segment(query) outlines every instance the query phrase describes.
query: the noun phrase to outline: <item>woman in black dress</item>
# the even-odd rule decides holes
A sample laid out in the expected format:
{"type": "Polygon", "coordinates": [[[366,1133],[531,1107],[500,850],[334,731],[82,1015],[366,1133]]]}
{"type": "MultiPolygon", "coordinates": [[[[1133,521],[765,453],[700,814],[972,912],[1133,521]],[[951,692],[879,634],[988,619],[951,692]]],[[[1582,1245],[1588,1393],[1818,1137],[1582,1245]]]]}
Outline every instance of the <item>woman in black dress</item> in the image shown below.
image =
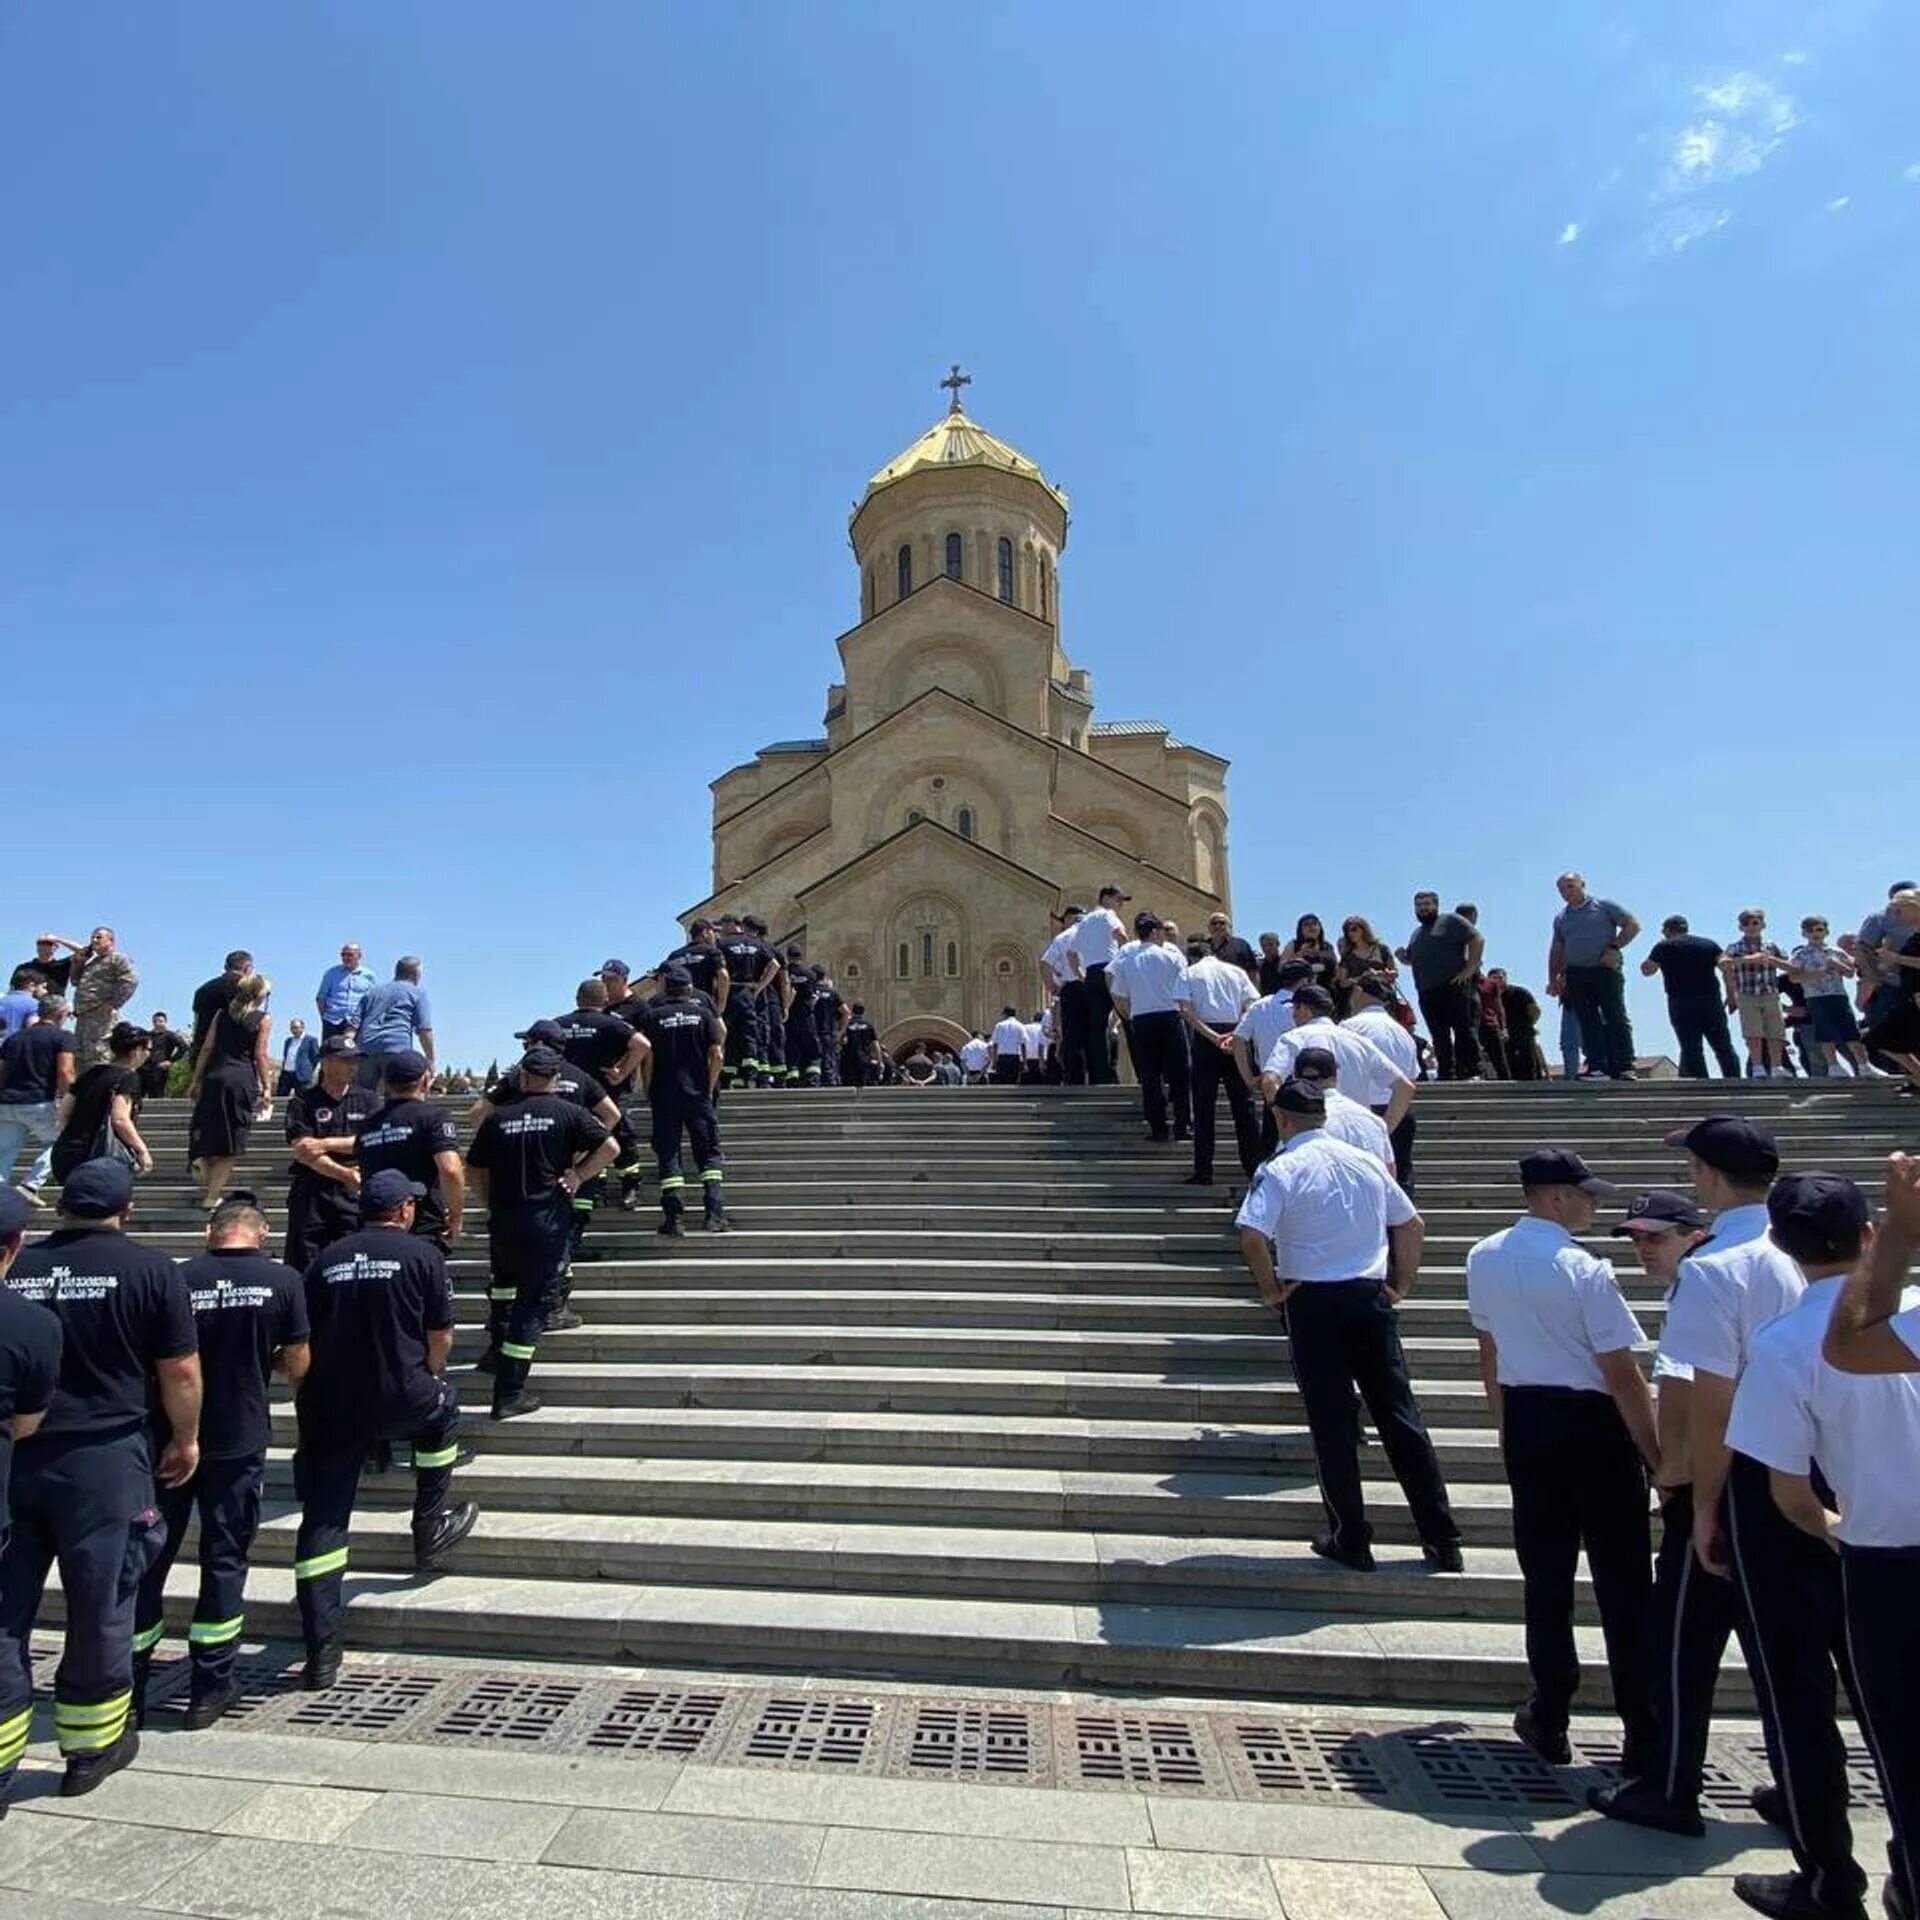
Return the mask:
{"type": "Polygon", "coordinates": [[[191,1122],[204,1209],[210,1212],[219,1204],[237,1159],[245,1152],[252,1125],[272,1112],[268,1091],[272,1084],[269,1048],[271,1017],[266,1010],[271,983],[256,973],[238,980],[232,998],[207,1024],[189,1091],[195,1103],[191,1122]]]}
{"type": "Polygon", "coordinates": [[[1312,984],[1331,990],[1338,956],[1326,938],[1323,924],[1317,915],[1306,913],[1297,918],[1295,937],[1282,949],[1281,963],[1302,962],[1314,968],[1312,984]]]}
{"type": "Polygon", "coordinates": [[[1365,916],[1349,915],[1343,922],[1333,986],[1337,1017],[1344,1019],[1350,1011],[1352,987],[1365,975],[1372,972],[1391,985],[1397,977],[1398,967],[1391,950],[1378,938],[1365,916]]]}
{"type": "Polygon", "coordinates": [[[74,1083],[68,1115],[52,1148],[52,1176],[62,1183],[83,1161],[103,1157],[119,1160],[141,1175],[152,1172],[153,1161],[136,1124],[143,1091],[142,1070],[148,1059],[151,1035],[145,1029],[123,1021],[113,1028],[108,1039],[109,1061],[87,1068],[74,1083]]]}

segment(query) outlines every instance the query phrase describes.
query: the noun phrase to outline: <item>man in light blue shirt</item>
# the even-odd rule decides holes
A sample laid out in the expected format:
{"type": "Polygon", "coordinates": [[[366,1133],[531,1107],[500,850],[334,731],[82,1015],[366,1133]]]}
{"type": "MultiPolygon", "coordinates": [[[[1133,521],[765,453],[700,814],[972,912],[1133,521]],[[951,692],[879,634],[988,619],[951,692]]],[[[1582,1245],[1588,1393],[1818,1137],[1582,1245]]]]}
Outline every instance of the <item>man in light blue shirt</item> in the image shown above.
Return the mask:
{"type": "Polygon", "coordinates": [[[388,1056],[415,1050],[424,1056],[431,1074],[435,1059],[430,1002],[420,983],[422,964],[418,957],[408,955],[396,962],[393,980],[371,986],[359,1004],[357,1043],[361,1054],[360,1085],[381,1086],[388,1056]]]}
{"type": "Polygon", "coordinates": [[[341,946],[339,963],[328,968],[322,976],[315,1002],[321,1021],[323,1039],[351,1033],[357,1026],[362,1002],[376,984],[373,974],[364,967],[361,946],[348,941],[341,946]]]}
{"type": "Polygon", "coordinates": [[[9,991],[0,998],[0,1039],[7,1037],[36,1019],[40,998],[45,990],[42,978],[29,967],[24,966],[14,969],[9,991]]]}

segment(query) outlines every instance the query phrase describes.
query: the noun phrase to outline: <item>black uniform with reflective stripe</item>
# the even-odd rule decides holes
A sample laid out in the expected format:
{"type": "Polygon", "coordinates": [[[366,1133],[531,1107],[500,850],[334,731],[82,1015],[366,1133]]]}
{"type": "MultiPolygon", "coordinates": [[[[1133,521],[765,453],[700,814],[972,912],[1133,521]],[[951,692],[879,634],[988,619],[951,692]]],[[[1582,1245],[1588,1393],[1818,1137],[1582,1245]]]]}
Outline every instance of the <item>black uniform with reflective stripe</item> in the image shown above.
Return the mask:
{"type": "MultiPolygon", "coordinates": [[[[559,1097],[591,1113],[604,1100],[611,1098],[609,1091],[592,1073],[575,1066],[570,1066],[555,1076],[551,1092],[559,1097]]],[[[496,1112],[514,1107],[532,1097],[523,1086],[517,1066],[508,1072],[486,1097],[496,1112]]]]}
{"type": "Polygon", "coordinates": [[[571,1064],[601,1081],[623,1058],[631,1042],[633,1028],[626,1018],[598,1009],[577,1008],[554,1019],[564,1034],[561,1051],[571,1064]]]}
{"type": "Polygon", "coordinates": [[[722,938],[717,952],[723,957],[735,990],[753,988],[777,959],[772,949],[756,936],[743,933],[722,938]]]}
{"type": "MultiPolygon", "coordinates": [[[[331,1156],[347,1165],[355,1162],[358,1136],[367,1121],[384,1107],[384,1096],[377,1090],[352,1084],[340,1096],[329,1095],[319,1082],[296,1091],[288,1100],[284,1128],[289,1146],[303,1140],[356,1136],[356,1148],[331,1156]]],[[[309,1206],[326,1218],[335,1233],[351,1230],[359,1221],[358,1197],[338,1181],[330,1180],[296,1161],[290,1165],[289,1213],[309,1206]]]]}
{"type": "Polygon", "coordinates": [[[386,1102],[367,1122],[359,1136],[357,1159],[364,1180],[380,1170],[396,1169],[428,1190],[417,1203],[414,1233],[435,1238],[444,1232],[447,1218],[436,1157],[439,1153],[459,1150],[458,1131],[450,1114],[423,1099],[404,1097],[386,1102]]]}
{"type": "Polygon", "coordinates": [[[558,1192],[558,1176],[609,1138],[609,1130],[577,1101],[555,1092],[522,1093],[483,1120],[468,1155],[468,1165],[489,1175],[488,1198],[490,1219],[523,1208],[548,1206],[558,1192]]]}
{"type": "MultiPolygon", "coordinates": [[[[695,989],[710,1000],[716,998],[718,977],[724,966],[731,970],[726,957],[719,948],[694,943],[682,947],[671,954],[661,966],[680,965],[688,971],[695,989]]],[[[757,971],[742,984],[750,985],[758,975],[757,971]]]]}
{"type": "Polygon", "coordinates": [[[14,1416],[46,1412],[58,1382],[62,1345],[62,1328],[55,1314],[0,1287],[0,1554],[4,1553],[6,1529],[6,1500],[13,1445],[11,1422],[14,1416]]]}
{"type": "Polygon", "coordinates": [[[723,1028],[717,1015],[690,997],[674,1001],[667,998],[649,1007],[643,1031],[654,1049],[649,1093],[653,1104],[701,1102],[709,1097],[709,1050],[723,1043],[723,1028]]]}
{"type": "Polygon", "coordinates": [[[427,1368],[426,1334],[454,1326],[454,1310],[445,1257],[432,1242],[392,1226],[379,1225],[360,1228],[322,1252],[304,1278],[312,1345],[310,1370],[298,1389],[296,1406],[303,1437],[313,1434],[337,1449],[344,1438],[381,1433],[409,1412],[424,1416],[437,1404],[438,1388],[427,1368]]]}
{"type": "Polygon", "coordinates": [[[206,1251],[185,1263],[181,1271],[189,1291],[201,1355],[204,1395],[200,1440],[202,1461],[235,1459],[264,1451],[269,1443],[268,1389],[273,1355],[278,1348],[310,1338],[303,1276],[254,1248],[225,1248],[206,1251]]]}

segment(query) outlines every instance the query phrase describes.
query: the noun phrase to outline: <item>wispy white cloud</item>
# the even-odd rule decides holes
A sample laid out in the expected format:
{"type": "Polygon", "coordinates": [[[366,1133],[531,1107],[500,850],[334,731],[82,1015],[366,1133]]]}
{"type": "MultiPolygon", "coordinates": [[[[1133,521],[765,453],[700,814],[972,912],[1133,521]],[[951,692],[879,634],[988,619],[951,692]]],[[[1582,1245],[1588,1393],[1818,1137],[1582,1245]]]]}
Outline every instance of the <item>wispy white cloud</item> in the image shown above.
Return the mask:
{"type": "Polygon", "coordinates": [[[1559,233],[1557,244],[1563,247],[1572,245],[1580,239],[1583,228],[1581,222],[1567,222],[1559,233]]]}
{"type": "Polygon", "coordinates": [[[1907,183],[1920,183],[1920,162],[1914,162],[1903,168],[1901,178],[1907,183]]]}
{"type": "Polygon", "coordinates": [[[1799,67],[1807,64],[1809,56],[1804,49],[1792,49],[1783,53],[1780,57],[1781,64],[1794,67],[1799,67]]]}
{"type": "Polygon", "coordinates": [[[1682,198],[1758,172],[1801,120],[1793,95],[1762,76],[1744,69],[1693,87],[1698,114],[1672,138],[1667,174],[1657,197],[1682,198]]]}
{"type": "Polygon", "coordinates": [[[1826,209],[1829,213],[1843,211],[1851,205],[1851,195],[1842,195],[1827,201],[1826,209]]]}
{"type": "Polygon", "coordinates": [[[1732,217],[1729,209],[1696,203],[1670,208],[1655,221],[1645,236],[1648,250],[1656,255],[1677,255],[1728,224],[1732,217]]]}

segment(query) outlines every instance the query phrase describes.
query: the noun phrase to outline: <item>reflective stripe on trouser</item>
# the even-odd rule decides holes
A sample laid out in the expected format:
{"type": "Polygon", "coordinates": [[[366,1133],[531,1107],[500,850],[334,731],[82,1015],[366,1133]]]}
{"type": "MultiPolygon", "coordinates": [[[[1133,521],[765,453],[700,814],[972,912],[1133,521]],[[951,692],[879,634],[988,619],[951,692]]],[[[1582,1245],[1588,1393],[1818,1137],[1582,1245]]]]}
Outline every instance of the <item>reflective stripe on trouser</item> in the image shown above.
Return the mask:
{"type": "Polygon", "coordinates": [[[664,1098],[652,1111],[651,1138],[659,1170],[663,1213],[670,1219],[677,1217],[683,1208],[686,1180],[681,1170],[681,1142],[683,1131],[690,1142],[710,1213],[723,1211],[723,1160],[720,1149],[717,1119],[711,1100],[690,1101],[664,1098]]]}
{"type": "Polygon", "coordinates": [[[787,1065],[788,1083],[818,1084],[821,1077],[821,1048],[817,1025],[810,1006],[795,1008],[785,1023],[785,1045],[787,1065]]]}
{"type": "Polygon", "coordinates": [[[165,1535],[153,1498],[147,1437],[137,1430],[109,1437],[41,1440],[15,1453],[11,1499],[12,1530],[0,1559],[0,1791],[19,1760],[19,1716],[31,1706],[30,1637],[47,1580],[58,1563],[67,1621],[61,1661],[54,1682],[54,1721],[62,1753],[79,1758],[111,1746],[125,1729],[132,1699],[134,1607],[139,1584],[165,1535]]]}
{"type": "Polygon", "coordinates": [[[513,1283],[514,1295],[502,1333],[494,1376],[493,1407],[499,1409],[522,1389],[549,1319],[558,1309],[564,1294],[571,1210],[545,1205],[496,1214],[489,1245],[494,1286],[513,1283]]]}
{"type": "Polygon", "coordinates": [[[760,1071],[760,1031],[762,1012],[758,996],[736,984],[730,993],[722,1018],[726,1028],[723,1072],[728,1082],[752,1080],[760,1071]]]}
{"type": "Polygon", "coordinates": [[[203,1460],[193,1479],[182,1487],[158,1489],[155,1500],[166,1531],[161,1551],[141,1583],[136,1609],[133,1648],[136,1658],[149,1658],[163,1635],[164,1585],[181,1548],[190,1518],[197,1509],[201,1526],[198,1549],[199,1589],[188,1639],[196,1686],[222,1684],[232,1669],[244,1624],[243,1598],[251,1548],[258,1525],[266,1457],[261,1453],[224,1460],[203,1460]]]}
{"type": "Polygon", "coordinates": [[[420,1403],[374,1422],[371,1429],[345,1435],[310,1436],[303,1431],[294,1458],[295,1489],[303,1508],[295,1550],[296,1591],[305,1642],[310,1650],[334,1640],[339,1633],[344,1577],[349,1559],[348,1539],[359,1479],[370,1444],[381,1441],[410,1440],[414,1454],[415,1480],[412,1527],[417,1542],[448,1503],[460,1416],[456,1391],[446,1377],[422,1375],[420,1403]]]}

